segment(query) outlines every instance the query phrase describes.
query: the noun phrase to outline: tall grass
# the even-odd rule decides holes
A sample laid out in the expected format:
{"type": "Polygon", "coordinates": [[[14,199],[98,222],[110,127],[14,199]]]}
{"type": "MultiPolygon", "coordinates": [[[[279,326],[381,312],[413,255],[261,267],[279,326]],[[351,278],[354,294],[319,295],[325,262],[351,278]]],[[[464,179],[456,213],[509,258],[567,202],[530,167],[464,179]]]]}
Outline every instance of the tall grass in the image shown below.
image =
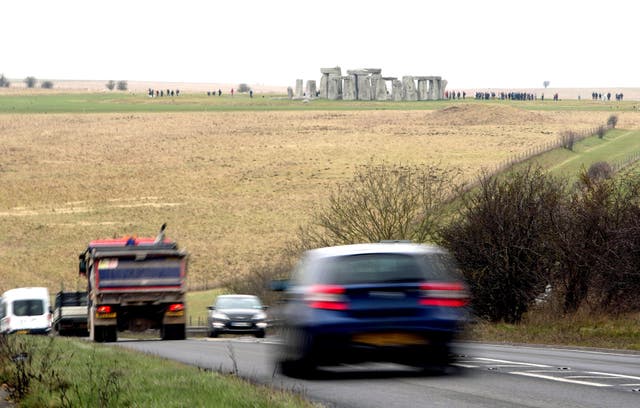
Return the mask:
{"type": "Polygon", "coordinates": [[[0,350],[0,380],[8,385],[14,397],[19,399],[21,407],[231,407],[239,406],[258,407],[307,407],[312,406],[302,396],[248,383],[238,377],[202,370],[194,367],[112,346],[97,345],[79,340],[38,336],[12,336],[5,337],[0,350]]]}

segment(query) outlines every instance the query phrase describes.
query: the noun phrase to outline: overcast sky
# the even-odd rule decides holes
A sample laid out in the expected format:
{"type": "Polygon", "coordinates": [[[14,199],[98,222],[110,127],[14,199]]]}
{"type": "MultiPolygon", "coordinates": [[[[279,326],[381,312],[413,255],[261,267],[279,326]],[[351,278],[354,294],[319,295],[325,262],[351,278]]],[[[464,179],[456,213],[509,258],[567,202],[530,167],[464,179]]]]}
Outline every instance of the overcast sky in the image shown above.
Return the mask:
{"type": "Polygon", "coordinates": [[[72,79],[164,81],[260,84],[264,85],[293,86],[296,78],[319,80],[321,67],[341,66],[342,70],[362,68],[382,68],[383,76],[438,75],[449,81],[448,89],[501,87],[518,88],[542,87],[543,81],[548,80],[552,87],[640,87],[640,3],[636,0],[396,0],[392,1],[362,0],[174,0],[170,1],[122,0],[5,0],[0,3],[0,72],[9,78],[72,79]]]}

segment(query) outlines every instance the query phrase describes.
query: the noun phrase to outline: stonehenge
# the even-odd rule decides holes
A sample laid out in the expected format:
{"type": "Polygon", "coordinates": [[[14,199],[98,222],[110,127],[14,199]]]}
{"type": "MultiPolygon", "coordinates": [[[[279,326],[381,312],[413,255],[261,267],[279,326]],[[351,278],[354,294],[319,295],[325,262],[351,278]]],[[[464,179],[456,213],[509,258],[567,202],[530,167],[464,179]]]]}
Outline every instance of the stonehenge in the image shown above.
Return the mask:
{"type": "Polygon", "coordinates": [[[438,76],[403,76],[402,78],[382,76],[382,68],[370,68],[347,70],[346,75],[342,75],[342,69],[337,66],[332,68],[320,68],[321,76],[318,90],[315,80],[308,80],[306,84],[306,92],[303,94],[303,79],[296,79],[295,98],[319,98],[332,100],[385,101],[420,101],[444,99],[444,95],[447,81],[438,76]]]}

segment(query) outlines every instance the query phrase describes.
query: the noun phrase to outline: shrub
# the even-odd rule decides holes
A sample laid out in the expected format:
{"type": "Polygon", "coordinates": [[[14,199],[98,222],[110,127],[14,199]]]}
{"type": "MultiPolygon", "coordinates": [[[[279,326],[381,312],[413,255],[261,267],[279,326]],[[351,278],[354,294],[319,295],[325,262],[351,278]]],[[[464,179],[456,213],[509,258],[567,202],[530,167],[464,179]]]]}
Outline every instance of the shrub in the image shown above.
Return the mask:
{"type": "Polygon", "coordinates": [[[609,128],[615,128],[618,122],[618,118],[617,115],[612,115],[608,118],[607,122],[607,126],[608,124],[609,128]]]}
{"type": "Polygon", "coordinates": [[[573,131],[566,131],[561,134],[561,138],[562,146],[563,147],[571,151],[573,151],[574,145],[577,138],[577,133],[573,131]]]}
{"type": "Polygon", "coordinates": [[[5,74],[0,74],[0,87],[8,87],[10,86],[10,82],[8,81],[4,75],[5,74]]]}
{"type": "Polygon", "coordinates": [[[124,91],[125,91],[128,89],[128,85],[127,81],[121,80],[119,81],[118,81],[116,86],[117,88],[117,90],[124,91]]]}
{"type": "Polygon", "coordinates": [[[54,86],[53,82],[48,80],[46,80],[41,83],[41,88],[48,89],[52,89],[54,86]]]}
{"type": "Polygon", "coordinates": [[[116,84],[115,81],[111,80],[109,80],[105,85],[107,89],[111,91],[115,88],[116,84]]]}
{"type": "Polygon", "coordinates": [[[237,88],[237,92],[242,93],[246,93],[250,91],[250,87],[245,83],[240,83],[237,88]]]}
{"type": "Polygon", "coordinates": [[[35,77],[31,76],[24,78],[25,85],[26,83],[27,88],[34,88],[36,84],[37,80],[35,77]]]}
{"type": "Polygon", "coordinates": [[[613,175],[613,169],[609,163],[605,162],[596,162],[591,165],[588,169],[587,174],[590,179],[610,179],[613,175]]]}
{"type": "Polygon", "coordinates": [[[500,177],[486,175],[481,178],[479,188],[465,196],[457,215],[442,233],[444,244],[458,260],[464,275],[472,291],[474,311],[481,317],[493,321],[517,322],[545,289],[550,280],[549,270],[553,265],[552,248],[549,244],[549,238],[554,232],[554,220],[562,205],[564,194],[564,183],[543,172],[540,167],[530,166],[522,170],[500,177]]]}
{"type": "Polygon", "coordinates": [[[597,128],[596,133],[599,139],[603,139],[603,138],[606,133],[607,129],[605,126],[602,125],[597,128]]]}

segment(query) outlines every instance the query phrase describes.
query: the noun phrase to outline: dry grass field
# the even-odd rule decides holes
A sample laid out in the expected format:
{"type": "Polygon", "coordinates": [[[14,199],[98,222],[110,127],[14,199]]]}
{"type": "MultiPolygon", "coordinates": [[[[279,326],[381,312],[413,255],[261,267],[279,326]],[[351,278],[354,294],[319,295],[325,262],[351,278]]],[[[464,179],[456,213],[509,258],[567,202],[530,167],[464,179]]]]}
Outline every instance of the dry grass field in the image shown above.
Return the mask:
{"type": "MultiPolygon", "coordinates": [[[[473,105],[433,111],[228,112],[206,113],[64,114],[0,115],[0,291],[16,286],[45,285],[53,291],[64,285],[68,290],[83,287],[85,282],[77,279],[77,255],[90,239],[130,234],[155,235],[162,222],[168,222],[168,234],[191,252],[191,284],[212,286],[230,274],[240,274],[277,256],[288,240],[295,238],[296,227],[307,222],[314,206],[322,206],[334,185],[350,179],[356,166],[372,161],[409,164],[432,163],[461,167],[468,178],[473,178],[481,168],[490,168],[506,158],[558,137],[561,131],[595,127],[606,122],[610,112],[532,112],[510,107],[473,105]]],[[[618,128],[640,128],[640,113],[619,113],[618,128]]]]}

